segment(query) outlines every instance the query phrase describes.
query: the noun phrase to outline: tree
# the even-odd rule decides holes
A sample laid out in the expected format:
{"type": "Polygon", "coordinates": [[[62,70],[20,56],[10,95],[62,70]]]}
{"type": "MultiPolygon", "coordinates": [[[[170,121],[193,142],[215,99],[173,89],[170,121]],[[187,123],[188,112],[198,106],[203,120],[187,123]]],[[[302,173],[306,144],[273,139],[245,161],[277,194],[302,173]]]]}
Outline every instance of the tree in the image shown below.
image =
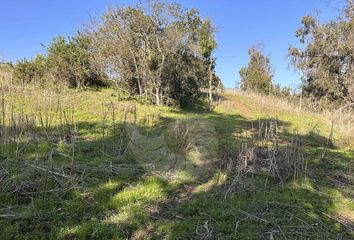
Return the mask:
{"type": "Polygon", "coordinates": [[[181,49],[175,54],[169,56],[165,67],[163,71],[163,79],[165,79],[163,88],[167,96],[178,104],[183,107],[190,107],[195,105],[202,95],[200,89],[204,86],[204,82],[200,81],[200,79],[208,79],[207,73],[205,70],[205,63],[195,56],[187,49],[181,49]]]}
{"type": "Polygon", "coordinates": [[[95,66],[91,60],[91,55],[88,51],[88,43],[89,39],[79,34],[78,36],[66,39],[61,36],[54,38],[52,42],[47,49],[47,63],[48,71],[53,81],[61,84],[65,84],[72,87],[80,88],[80,87],[92,84],[104,84],[105,75],[95,66]]]}
{"type": "Polygon", "coordinates": [[[162,70],[164,67],[166,56],[175,51],[181,43],[179,38],[181,33],[175,23],[177,17],[175,13],[180,6],[174,5],[170,5],[154,2],[148,11],[141,7],[127,7],[111,9],[106,13],[98,27],[92,26],[92,30],[87,32],[92,40],[92,49],[97,61],[108,73],[111,78],[116,80],[118,85],[132,94],[137,94],[141,95],[146,94],[152,97],[158,106],[161,102],[162,70]]]}
{"type": "Polygon", "coordinates": [[[209,89],[208,93],[209,97],[209,105],[210,107],[213,99],[212,94],[213,79],[215,66],[215,60],[212,56],[213,52],[216,48],[217,44],[214,37],[215,30],[212,25],[210,20],[208,19],[204,21],[203,21],[200,28],[200,50],[205,62],[208,64],[209,82],[209,89]]]}
{"type": "Polygon", "coordinates": [[[111,79],[115,81],[117,86],[132,95],[145,95],[158,105],[169,102],[171,98],[183,106],[181,95],[186,97],[182,100],[187,101],[190,96],[191,102],[195,102],[194,96],[199,96],[200,88],[207,84],[206,74],[201,74],[196,78],[194,74],[207,71],[206,59],[210,60],[212,51],[215,47],[215,43],[211,40],[213,36],[210,20],[203,22],[196,9],[185,10],[178,4],[163,3],[158,1],[150,1],[146,8],[141,4],[136,7],[119,7],[108,10],[99,22],[92,22],[84,34],[91,39],[90,50],[97,63],[111,79]],[[197,94],[191,94],[187,86],[191,86],[194,90],[197,85],[197,94]],[[178,87],[183,92],[177,94],[178,87]]]}
{"type": "Polygon", "coordinates": [[[328,99],[333,102],[343,102],[354,106],[354,6],[352,1],[348,1],[348,6],[346,7],[345,14],[334,20],[323,24],[313,16],[305,16],[302,20],[302,27],[296,31],[296,35],[304,48],[289,47],[289,53],[292,59],[292,65],[302,73],[302,88],[305,95],[314,97],[314,99],[328,99]]]}
{"type": "Polygon", "coordinates": [[[242,68],[239,72],[241,80],[241,88],[244,90],[250,90],[266,94],[270,93],[272,85],[273,71],[269,58],[262,53],[262,47],[251,47],[248,52],[250,59],[248,65],[242,68]]]}

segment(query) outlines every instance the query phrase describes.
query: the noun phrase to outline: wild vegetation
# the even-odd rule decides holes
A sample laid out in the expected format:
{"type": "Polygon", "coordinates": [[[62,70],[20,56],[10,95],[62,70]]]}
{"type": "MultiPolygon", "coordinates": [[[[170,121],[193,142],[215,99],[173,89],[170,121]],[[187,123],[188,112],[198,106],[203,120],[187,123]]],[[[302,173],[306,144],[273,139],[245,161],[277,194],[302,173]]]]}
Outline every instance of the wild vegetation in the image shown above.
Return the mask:
{"type": "Polygon", "coordinates": [[[89,85],[106,85],[107,75],[101,70],[96,67],[93,63],[91,55],[88,49],[88,39],[81,36],[74,37],[67,40],[64,37],[60,36],[54,39],[46,49],[47,54],[45,55],[38,54],[33,60],[24,59],[17,62],[14,68],[13,78],[15,82],[23,84],[38,84],[43,86],[48,85],[57,85],[58,88],[69,87],[73,87],[80,88],[89,85]]]}
{"type": "MultiPolygon", "coordinates": [[[[344,71],[352,60],[323,53],[312,59],[312,52],[325,37],[321,30],[331,27],[326,34],[343,29],[336,25],[350,26],[349,18],[344,18],[327,25],[318,22],[302,32],[305,36],[312,34],[304,50],[291,48],[295,66],[304,73],[303,94],[279,87],[272,82],[274,72],[268,57],[258,48],[250,48],[250,63],[241,70],[242,89],[218,91],[222,88],[220,80],[215,73],[215,30],[210,20],[201,18],[197,10],[184,10],[180,5],[153,2],[147,6],[111,8],[100,20],[93,20],[72,38],[57,37],[46,48],[46,54],[12,64],[0,64],[0,239],[354,239],[354,233],[354,118],[349,90],[352,86],[349,72],[344,71]],[[316,95],[319,81],[338,88],[334,83],[342,83],[349,89],[346,96],[339,87],[336,95],[324,88],[321,95],[316,95]],[[318,102],[327,99],[337,110],[319,108],[318,102]],[[327,69],[334,60],[342,66],[333,73],[327,69]],[[318,63],[322,67],[314,67],[311,63],[318,63]],[[328,56],[328,61],[319,61],[328,56]]],[[[347,44],[344,48],[350,51],[349,39],[339,36],[347,44]]]]}
{"type": "Polygon", "coordinates": [[[1,166],[0,171],[1,190],[0,227],[1,239],[88,239],[162,238],[168,239],[203,238],[238,238],[257,239],[261,238],[298,239],[349,239],[353,237],[353,176],[352,126],[344,125],[346,133],[340,130],[338,122],[331,129],[331,118],[303,111],[296,112],[286,102],[258,95],[250,95],[240,92],[226,93],[212,112],[184,111],[162,106],[158,107],[120,99],[114,90],[108,89],[82,91],[68,90],[57,92],[30,87],[2,88],[1,166]],[[273,104],[261,104],[265,99],[273,104]]]}
{"type": "Polygon", "coordinates": [[[216,47],[214,36],[215,31],[210,19],[202,19],[196,9],[184,10],[181,5],[151,1],[148,6],[140,5],[133,7],[119,7],[110,9],[98,20],[92,20],[78,35],[67,40],[61,36],[54,39],[46,49],[46,55],[39,55],[32,60],[21,60],[15,65],[14,74],[15,80],[25,83],[41,82],[80,88],[91,85],[111,85],[133,96],[143,97],[147,100],[158,105],[163,104],[184,106],[194,106],[202,100],[202,89],[207,89],[209,106],[213,101],[212,95],[216,89],[222,89],[221,80],[215,75],[215,61],[212,55],[216,47]]]}
{"type": "Polygon", "coordinates": [[[262,53],[261,47],[252,47],[249,51],[249,55],[250,59],[247,67],[243,67],[240,71],[241,83],[241,89],[248,91],[252,91],[259,92],[265,94],[272,94],[272,85],[273,71],[270,62],[269,58],[262,53]]]}
{"type": "Polygon", "coordinates": [[[345,14],[337,19],[330,22],[322,24],[313,16],[309,15],[304,17],[302,20],[303,27],[297,30],[296,35],[304,46],[304,49],[292,47],[288,49],[294,66],[302,72],[303,76],[303,91],[307,96],[311,97],[318,102],[337,102],[353,107],[354,101],[353,62],[354,44],[353,46],[354,32],[354,5],[352,1],[348,1],[348,5],[344,12],[345,14]]]}

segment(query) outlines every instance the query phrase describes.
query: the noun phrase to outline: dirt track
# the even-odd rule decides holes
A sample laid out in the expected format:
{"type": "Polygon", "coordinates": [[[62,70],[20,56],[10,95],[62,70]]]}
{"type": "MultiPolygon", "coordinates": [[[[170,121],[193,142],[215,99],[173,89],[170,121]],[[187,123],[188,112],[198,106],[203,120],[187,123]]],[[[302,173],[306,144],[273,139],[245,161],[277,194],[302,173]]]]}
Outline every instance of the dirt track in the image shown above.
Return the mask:
{"type": "Polygon", "coordinates": [[[228,97],[227,99],[229,102],[232,108],[237,109],[240,113],[242,115],[247,118],[251,118],[253,114],[251,108],[241,101],[237,99],[228,97]]]}

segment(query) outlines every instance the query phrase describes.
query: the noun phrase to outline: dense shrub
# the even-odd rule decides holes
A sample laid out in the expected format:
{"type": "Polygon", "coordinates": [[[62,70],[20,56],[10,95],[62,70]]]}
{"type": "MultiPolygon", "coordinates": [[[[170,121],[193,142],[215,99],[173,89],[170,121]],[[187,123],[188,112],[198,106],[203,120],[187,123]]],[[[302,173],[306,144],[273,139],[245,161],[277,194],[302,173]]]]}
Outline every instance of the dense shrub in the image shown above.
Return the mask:
{"type": "Polygon", "coordinates": [[[45,56],[41,55],[37,55],[33,60],[29,60],[25,59],[20,60],[15,64],[13,74],[14,81],[22,84],[26,84],[34,82],[41,82],[43,81],[47,71],[47,67],[46,60],[45,56]]]}
{"type": "Polygon", "coordinates": [[[88,39],[79,35],[77,37],[69,38],[67,42],[62,36],[56,37],[47,49],[47,66],[51,77],[53,81],[68,85],[68,86],[80,88],[80,87],[90,85],[104,84],[105,78],[103,72],[96,68],[91,60],[91,56],[88,50],[88,39]]]}
{"type": "Polygon", "coordinates": [[[70,38],[67,40],[63,37],[59,36],[59,37],[54,38],[50,45],[46,48],[47,52],[46,55],[37,55],[33,60],[22,59],[15,64],[13,74],[15,81],[23,84],[34,83],[40,83],[51,82],[56,84],[79,88],[84,86],[97,84],[101,85],[105,84],[105,75],[97,68],[92,64],[91,57],[87,47],[88,45],[88,39],[79,36],[74,38],[70,38]]]}

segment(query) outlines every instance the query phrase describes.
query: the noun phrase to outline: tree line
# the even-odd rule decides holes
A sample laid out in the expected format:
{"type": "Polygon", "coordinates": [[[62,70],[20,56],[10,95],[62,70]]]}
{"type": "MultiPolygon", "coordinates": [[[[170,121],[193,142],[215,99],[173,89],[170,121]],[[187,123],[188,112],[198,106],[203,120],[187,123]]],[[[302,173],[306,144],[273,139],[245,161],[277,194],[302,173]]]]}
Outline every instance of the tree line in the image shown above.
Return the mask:
{"type": "Polygon", "coordinates": [[[327,23],[322,23],[314,16],[308,15],[303,17],[302,22],[302,27],[296,31],[296,35],[303,47],[302,48],[290,47],[289,52],[292,59],[292,63],[302,74],[302,89],[305,95],[313,97],[318,100],[326,100],[330,102],[337,102],[354,107],[354,4],[352,0],[348,0],[347,5],[341,16],[327,23]]]}
{"type": "MultiPolygon", "coordinates": [[[[202,101],[212,104],[214,94],[223,87],[221,81],[215,72],[216,60],[214,54],[217,44],[215,37],[215,29],[211,20],[202,18],[197,9],[185,9],[179,4],[156,1],[149,1],[144,4],[140,3],[135,6],[110,8],[98,19],[93,19],[74,36],[67,38],[60,36],[53,39],[49,46],[45,46],[46,53],[37,55],[33,60],[22,59],[14,65],[14,79],[24,84],[33,83],[62,85],[78,88],[95,85],[106,86],[113,86],[132,96],[142,97],[155,104],[178,105],[182,106],[195,105],[202,101]]],[[[304,96],[319,102],[333,102],[354,107],[354,3],[348,0],[345,10],[338,18],[323,24],[313,15],[305,15],[301,21],[302,27],[295,32],[301,47],[288,47],[292,66],[302,73],[301,91],[304,96]]],[[[288,95],[292,89],[273,84],[274,69],[268,56],[263,53],[263,48],[258,45],[249,49],[249,63],[239,71],[241,88],[266,94],[288,95]]]]}
{"type": "MultiPolygon", "coordinates": [[[[291,65],[301,73],[302,77],[301,90],[301,94],[316,103],[344,105],[350,107],[354,107],[354,1],[348,0],[345,8],[343,12],[338,18],[326,23],[321,23],[316,16],[310,15],[304,16],[301,21],[302,27],[297,30],[295,34],[302,47],[289,47],[289,55],[291,59],[291,65]]],[[[242,68],[239,73],[241,78],[240,87],[244,90],[250,90],[259,92],[265,94],[270,94],[289,93],[290,89],[280,87],[272,84],[272,80],[274,75],[274,71],[268,56],[264,55],[263,50],[259,46],[250,48],[249,53],[250,59],[248,65],[242,68]]]]}
{"type": "Polygon", "coordinates": [[[92,85],[112,85],[132,96],[144,97],[157,105],[164,104],[169,104],[185,106],[197,104],[202,99],[203,93],[208,96],[209,104],[211,104],[215,90],[222,87],[221,81],[215,73],[215,60],[213,54],[217,46],[215,38],[215,29],[210,19],[203,19],[197,9],[185,9],[178,4],[155,1],[150,1],[145,4],[138,4],[134,7],[118,7],[107,10],[101,18],[92,20],[73,37],[65,38],[61,36],[57,37],[45,48],[46,53],[35,57],[33,60],[22,59],[14,66],[14,78],[22,83],[47,83],[47,82],[79,88],[92,85]]]}

